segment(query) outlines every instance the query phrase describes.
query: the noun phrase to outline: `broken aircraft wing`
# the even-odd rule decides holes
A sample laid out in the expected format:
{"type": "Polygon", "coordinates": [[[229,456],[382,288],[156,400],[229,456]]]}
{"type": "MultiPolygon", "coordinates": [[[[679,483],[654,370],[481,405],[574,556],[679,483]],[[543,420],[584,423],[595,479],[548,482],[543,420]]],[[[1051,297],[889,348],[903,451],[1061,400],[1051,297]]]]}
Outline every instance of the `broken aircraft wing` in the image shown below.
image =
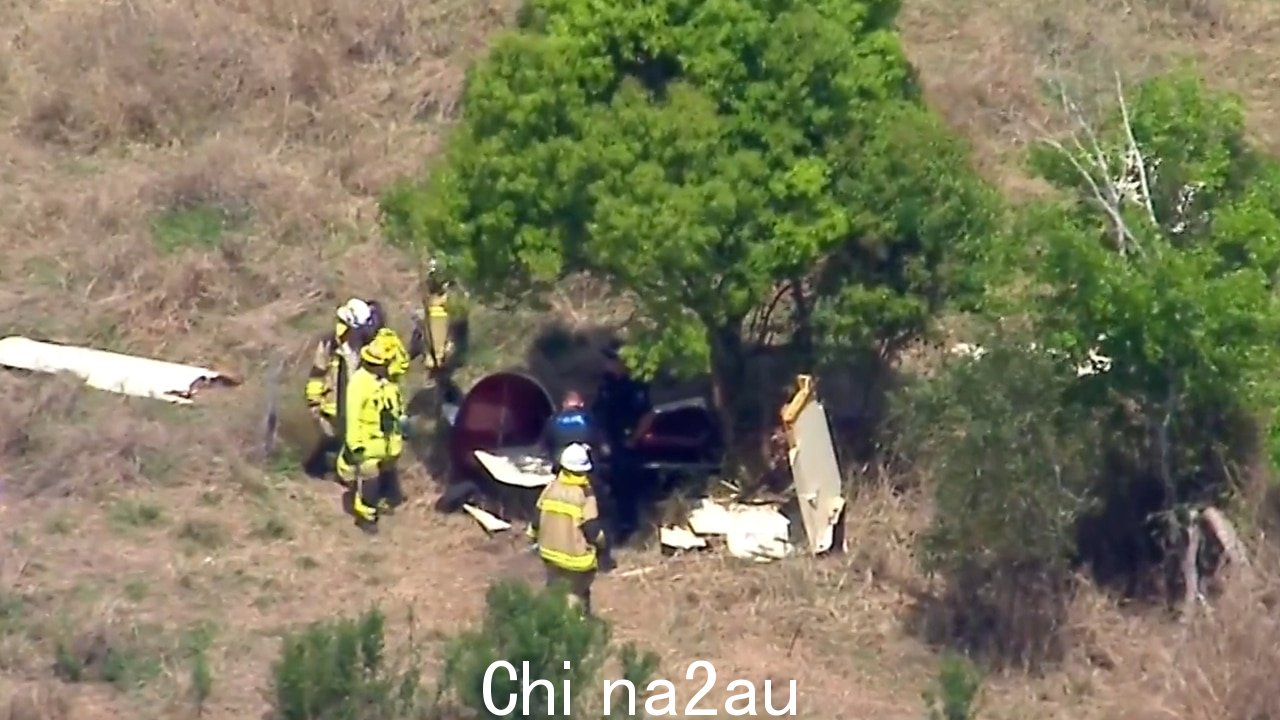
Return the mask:
{"type": "Polygon", "coordinates": [[[53,374],[67,372],[81,378],[88,386],[105,391],[137,397],[158,399],[178,404],[190,404],[195,393],[202,387],[215,384],[237,385],[241,382],[230,375],[204,368],[83,347],[38,341],[19,336],[0,338],[0,365],[14,369],[53,374]]]}

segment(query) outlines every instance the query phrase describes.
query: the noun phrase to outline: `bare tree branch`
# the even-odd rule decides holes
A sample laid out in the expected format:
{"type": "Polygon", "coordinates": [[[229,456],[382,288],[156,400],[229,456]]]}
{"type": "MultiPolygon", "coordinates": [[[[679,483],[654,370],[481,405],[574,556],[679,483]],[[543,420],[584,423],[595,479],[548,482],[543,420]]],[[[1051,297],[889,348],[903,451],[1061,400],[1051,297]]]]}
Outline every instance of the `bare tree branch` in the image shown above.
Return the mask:
{"type": "MultiPolygon", "coordinates": [[[[1092,126],[1084,112],[1070,96],[1061,80],[1055,78],[1049,82],[1057,91],[1063,111],[1077,129],[1069,135],[1076,152],[1073,152],[1060,142],[1045,135],[1041,141],[1054,148],[1066,158],[1089,187],[1097,203],[1106,212],[1114,227],[1117,251],[1126,256],[1132,251],[1142,253],[1142,248],[1125,221],[1121,210],[1123,195],[1112,177],[1106,154],[1092,126]],[[1093,167],[1087,169],[1080,158],[1089,158],[1093,167]]],[[[1127,107],[1125,111],[1127,129],[1127,107]]]]}
{"type": "Polygon", "coordinates": [[[1153,225],[1158,225],[1151,197],[1149,180],[1146,169],[1146,159],[1142,154],[1133,132],[1122,82],[1118,70],[1115,75],[1117,97],[1122,116],[1123,124],[1130,147],[1130,151],[1136,159],[1141,187],[1141,200],[1153,225]]]}
{"type": "Polygon", "coordinates": [[[774,295],[770,303],[766,306],[754,310],[749,325],[748,337],[757,345],[765,345],[770,332],[770,324],[774,313],[780,303],[792,289],[792,282],[788,281],[781,284],[775,288],[774,295]]]}
{"type": "Polygon", "coordinates": [[[1117,250],[1123,255],[1127,253],[1130,246],[1137,246],[1136,240],[1128,228],[1116,204],[1112,202],[1089,170],[1085,168],[1075,155],[1060,142],[1047,137],[1040,140],[1060,152],[1072,165],[1080,176],[1089,186],[1097,203],[1108,215],[1116,228],[1117,238],[1117,250]]]}

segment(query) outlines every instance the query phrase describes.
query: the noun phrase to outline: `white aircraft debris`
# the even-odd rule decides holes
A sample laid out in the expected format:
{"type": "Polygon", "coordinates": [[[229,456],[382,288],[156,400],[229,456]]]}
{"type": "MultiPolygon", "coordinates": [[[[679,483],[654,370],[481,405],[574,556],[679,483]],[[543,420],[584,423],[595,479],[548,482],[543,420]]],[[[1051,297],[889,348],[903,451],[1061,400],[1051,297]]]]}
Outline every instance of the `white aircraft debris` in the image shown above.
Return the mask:
{"type": "MultiPolygon", "coordinates": [[[[1108,372],[1112,365],[1112,359],[1102,355],[1095,349],[1089,351],[1087,359],[1075,368],[1077,377],[1083,377],[1108,372]]],[[[981,358],[987,351],[981,346],[964,342],[955,344],[948,349],[951,354],[976,360],[981,358]]],[[[1029,349],[1036,350],[1037,346],[1033,344],[1029,349]]]]}
{"type": "Polygon", "coordinates": [[[678,550],[688,550],[705,548],[709,545],[707,541],[687,528],[678,526],[664,526],[659,529],[659,540],[662,545],[678,550]]]}
{"type": "Polygon", "coordinates": [[[794,547],[790,542],[790,520],[773,506],[742,506],[732,513],[733,521],[725,537],[728,550],[732,556],[764,563],[789,557],[794,554],[794,547]]]}
{"type": "Polygon", "coordinates": [[[177,404],[191,404],[198,390],[209,385],[239,385],[240,380],[230,375],[205,368],[82,347],[38,341],[19,336],[0,338],[0,365],[13,369],[51,374],[70,373],[80,378],[89,386],[99,390],[137,397],[157,399],[177,404]]]}
{"type": "Polygon", "coordinates": [[[669,547],[683,549],[690,537],[703,538],[710,536],[724,537],[727,550],[732,556],[759,562],[769,562],[791,556],[795,552],[790,540],[790,520],[772,504],[750,505],[738,503],[723,504],[704,497],[699,506],[690,512],[685,527],[676,526],[669,529],[664,540],[660,533],[660,541],[669,547]]]}
{"type": "Polygon", "coordinates": [[[554,480],[550,462],[536,447],[522,448],[502,448],[500,454],[478,449],[473,451],[473,455],[496,481],[504,484],[527,488],[543,488],[554,480]]]}
{"type": "Polygon", "coordinates": [[[802,521],[809,545],[808,550],[812,555],[819,555],[832,549],[842,522],[845,505],[842,489],[842,477],[824,407],[818,399],[813,378],[807,375],[797,377],[797,391],[780,412],[789,447],[788,456],[802,521]]]}
{"type": "Polygon", "coordinates": [[[493,514],[470,504],[463,504],[462,509],[480,524],[487,533],[491,534],[511,529],[512,525],[504,519],[500,518],[493,514]]]}

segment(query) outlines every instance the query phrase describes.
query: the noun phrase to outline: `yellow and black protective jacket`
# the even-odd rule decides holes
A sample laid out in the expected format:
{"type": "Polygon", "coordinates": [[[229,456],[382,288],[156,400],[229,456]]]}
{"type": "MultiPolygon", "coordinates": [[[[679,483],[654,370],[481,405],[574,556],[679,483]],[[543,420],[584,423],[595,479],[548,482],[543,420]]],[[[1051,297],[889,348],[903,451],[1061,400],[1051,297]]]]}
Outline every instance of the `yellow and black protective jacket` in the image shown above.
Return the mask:
{"type": "Polygon", "coordinates": [[[537,502],[538,515],[530,533],[537,541],[541,558],[552,565],[571,572],[588,572],[598,569],[597,551],[604,547],[605,537],[600,521],[597,500],[587,476],[562,470],[553,482],[544,488],[537,502]]]}
{"type": "Polygon", "coordinates": [[[351,334],[343,328],[333,334],[324,337],[316,342],[304,394],[308,405],[319,409],[321,414],[335,418],[339,416],[343,394],[352,371],[359,366],[359,347],[354,347],[346,340],[351,334]]]}
{"type": "Polygon", "coordinates": [[[352,376],[347,389],[344,434],[344,446],[339,461],[345,464],[355,466],[393,461],[402,455],[404,440],[399,420],[404,414],[403,395],[395,382],[379,377],[365,368],[359,368],[352,376]]]}

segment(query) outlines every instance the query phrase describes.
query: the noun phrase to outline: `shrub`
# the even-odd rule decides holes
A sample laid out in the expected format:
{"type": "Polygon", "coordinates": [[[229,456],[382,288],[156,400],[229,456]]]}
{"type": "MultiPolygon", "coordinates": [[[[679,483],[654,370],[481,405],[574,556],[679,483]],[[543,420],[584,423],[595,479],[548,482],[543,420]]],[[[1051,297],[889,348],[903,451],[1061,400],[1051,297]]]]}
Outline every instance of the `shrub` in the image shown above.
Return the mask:
{"type": "MultiPolygon", "coordinates": [[[[450,693],[458,704],[484,718],[513,717],[541,718],[560,717],[561,692],[566,680],[575,696],[574,710],[585,689],[595,687],[608,652],[610,630],[608,625],[597,619],[583,617],[566,603],[562,591],[539,592],[522,583],[508,581],[495,584],[488,590],[486,615],[480,627],[463,632],[449,642],[440,690],[450,693]],[[485,676],[492,663],[508,661],[518,673],[527,673],[530,682],[539,679],[549,680],[557,695],[555,707],[549,708],[541,689],[532,695],[526,713],[520,705],[508,715],[496,715],[489,711],[484,700],[485,676]]],[[[493,676],[490,687],[495,706],[502,708],[512,694],[520,698],[521,680],[499,671],[493,676]]]]}
{"type": "Polygon", "coordinates": [[[378,609],[371,609],[356,619],[342,619],[314,624],[299,632],[287,634],[283,639],[281,657],[273,668],[274,716],[275,720],[394,720],[425,717],[426,710],[416,663],[400,668],[388,663],[385,651],[385,617],[378,609]]]}
{"type": "MultiPolygon", "coordinates": [[[[524,584],[510,581],[492,585],[487,596],[487,613],[480,627],[461,633],[448,643],[440,692],[451,693],[455,703],[483,718],[512,717],[536,718],[563,717],[561,694],[566,681],[570,689],[572,714],[592,714],[602,709],[593,705],[602,699],[595,692],[602,687],[601,674],[606,659],[615,656],[623,678],[637,688],[637,700],[659,665],[659,656],[627,643],[615,649],[610,646],[610,626],[603,620],[583,617],[565,602],[563,590],[537,591],[524,584]],[[497,709],[506,705],[513,693],[520,702],[512,713],[501,715],[491,712],[484,702],[485,673],[493,663],[504,660],[532,680],[547,679],[557,691],[556,706],[549,709],[541,690],[530,695],[528,708],[523,707],[521,680],[500,672],[491,679],[491,696],[497,709]]],[[[617,708],[610,715],[622,718],[626,708],[617,708]]],[[[620,690],[614,706],[623,705],[620,690]]]]}
{"type": "Polygon", "coordinates": [[[951,654],[943,656],[934,688],[927,689],[923,694],[928,713],[928,720],[974,720],[976,713],[975,703],[982,681],[980,674],[970,661],[964,656],[951,654]]]}
{"type": "Polygon", "coordinates": [[[1070,366],[1019,341],[992,341],[981,358],[950,361],[937,378],[910,386],[898,399],[898,441],[905,457],[924,476],[934,495],[936,515],[925,541],[923,561],[927,571],[940,573],[946,581],[948,601],[940,630],[972,651],[991,653],[991,659],[1033,664],[1056,653],[1058,621],[1064,611],[1063,589],[1070,575],[1075,522],[1089,506],[1088,491],[1095,472],[1096,421],[1062,399],[1075,378],[1070,366]]]}
{"type": "MultiPolygon", "coordinates": [[[[561,693],[566,681],[570,684],[574,714],[596,712],[603,665],[612,655],[609,624],[599,619],[585,618],[567,604],[562,591],[537,591],[520,582],[506,581],[493,584],[486,595],[486,614],[478,627],[465,629],[444,641],[442,674],[433,696],[425,693],[420,678],[417,647],[410,644],[408,662],[391,662],[385,647],[384,616],[375,608],[356,618],[317,623],[283,638],[281,658],[273,668],[274,720],[425,720],[438,717],[533,718],[561,717],[561,693]],[[484,691],[487,671],[498,661],[510,662],[517,672],[526,671],[530,681],[546,679],[557,692],[555,707],[548,708],[544,689],[531,693],[527,714],[519,704],[508,715],[495,715],[486,707],[484,691]]],[[[658,666],[658,657],[629,643],[615,649],[622,678],[643,690],[658,666]]],[[[519,702],[522,691],[520,679],[499,671],[490,678],[492,703],[504,707],[513,693],[519,702]]]]}

